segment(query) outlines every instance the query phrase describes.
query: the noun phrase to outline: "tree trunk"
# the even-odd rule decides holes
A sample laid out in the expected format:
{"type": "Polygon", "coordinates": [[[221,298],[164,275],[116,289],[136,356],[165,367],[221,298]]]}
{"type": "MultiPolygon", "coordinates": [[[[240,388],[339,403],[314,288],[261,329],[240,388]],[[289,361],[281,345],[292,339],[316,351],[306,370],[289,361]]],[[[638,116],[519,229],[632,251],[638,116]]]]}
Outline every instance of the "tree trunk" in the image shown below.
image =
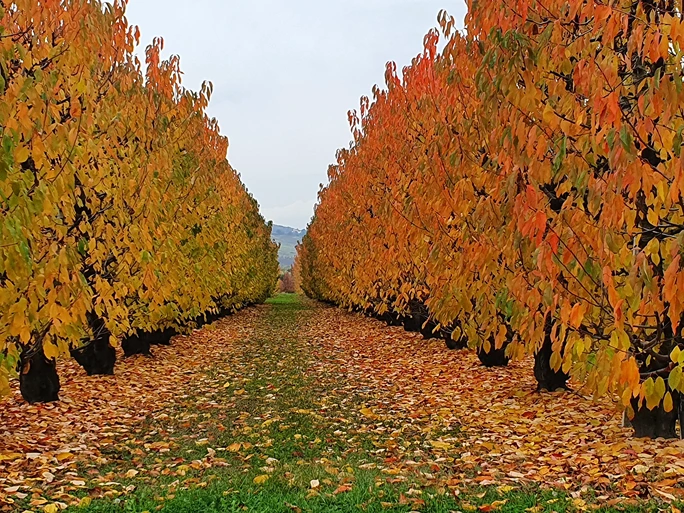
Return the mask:
{"type": "Polygon", "coordinates": [[[429,314],[428,310],[422,302],[417,300],[411,300],[408,305],[409,313],[405,316],[402,319],[404,325],[404,329],[409,332],[419,332],[426,338],[431,338],[428,332],[430,330],[423,328],[423,324],[427,321],[429,314]]]}
{"type": "Polygon", "coordinates": [[[567,382],[570,376],[560,369],[556,371],[552,367],[550,361],[552,354],[552,341],[551,337],[552,323],[547,320],[543,345],[535,355],[534,374],[538,384],[537,391],[545,390],[550,391],[554,391],[558,389],[568,389],[567,382]]]}
{"type": "Polygon", "coordinates": [[[401,318],[402,323],[405,331],[410,332],[419,332],[421,328],[421,324],[420,319],[413,315],[409,314],[401,318]]]}
{"type": "Polygon", "coordinates": [[[31,404],[36,403],[45,403],[59,400],[60,381],[57,373],[55,360],[47,360],[41,348],[35,354],[22,354],[20,361],[20,391],[24,399],[31,404]]]}
{"type": "Polygon", "coordinates": [[[513,332],[509,326],[505,321],[501,321],[506,328],[506,338],[501,348],[499,349],[495,349],[495,338],[493,334],[489,337],[490,350],[487,354],[484,350],[483,346],[480,346],[477,351],[478,357],[483,365],[487,367],[502,366],[507,366],[510,360],[505,353],[507,347],[513,338],[513,332]]]}
{"type": "Polygon", "coordinates": [[[141,354],[147,356],[151,356],[149,334],[144,332],[140,334],[137,333],[124,339],[121,344],[125,356],[129,357],[137,354],[141,354]]]}
{"type": "Polygon", "coordinates": [[[442,328],[439,332],[439,336],[443,339],[448,349],[464,349],[468,347],[468,339],[460,328],[460,324],[456,324],[456,327],[452,326],[448,328],[442,328]],[[460,333],[459,337],[456,339],[453,338],[454,331],[458,329],[460,333]]]}
{"type": "Polygon", "coordinates": [[[447,349],[453,350],[464,349],[468,347],[468,341],[466,336],[462,334],[458,339],[452,338],[453,328],[448,329],[444,329],[440,331],[440,335],[445,341],[447,349]]]}
{"type": "Polygon", "coordinates": [[[148,337],[150,345],[165,345],[167,346],[171,344],[171,339],[179,333],[173,328],[167,328],[163,330],[156,330],[150,333],[148,337]]]}
{"type": "Polygon", "coordinates": [[[645,400],[639,408],[639,398],[632,398],[631,405],[635,413],[634,417],[630,422],[635,432],[635,437],[644,438],[677,438],[676,429],[676,422],[679,416],[680,404],[680,394],[676,392],[670,392],[673,396],[675,406],[671,412],[666,412],[661,404],[652,410],[647,409],[645,400]]]}
{"type": "Polygon", "coordinates": [[[425,340],[430,339],[441,337],[439,331],[436,332],[434,331],[437,325],[434,321],[428,321],[422,323],[421,328],[420,332],[425,340]]]}
{"type": "Polygon", "coordinates": [[[71,350],[71,355],[84,369],[89,376],[98,375],[113,375],[116,359],[116,352],[109,342],[109,334],[108,336],[95,339],[80,348],[71,350]]]}
{"type": "Polygon", "coordinates": [[[402,322],[395,313],[388,311],[379,316],[379,320],[381,320],[389,326],[401,326],[402,322]]]}
{"type": "Polygon", "coordinates": [[[490,350],[487,354],[481,346],[478,350],[477,353],[479,359],[483,365],[487,367],[504,366],[508,365],[510,359],[504,354],[508,343],[507,341],[500,349],[494,349],[494,343],[493,339],[490,341],[491,345],[490,350]]]}
{"type": "Polygon", "coordinates": [[[87,313],[88,324],[92,332],[92,339],[83,346],[70,351],[72,356],[86,371],[89,376],[96,375],[113,375],[116,358],[116,352],[110,343],[111,334],[101,318],[91,311],[87,313]]]}

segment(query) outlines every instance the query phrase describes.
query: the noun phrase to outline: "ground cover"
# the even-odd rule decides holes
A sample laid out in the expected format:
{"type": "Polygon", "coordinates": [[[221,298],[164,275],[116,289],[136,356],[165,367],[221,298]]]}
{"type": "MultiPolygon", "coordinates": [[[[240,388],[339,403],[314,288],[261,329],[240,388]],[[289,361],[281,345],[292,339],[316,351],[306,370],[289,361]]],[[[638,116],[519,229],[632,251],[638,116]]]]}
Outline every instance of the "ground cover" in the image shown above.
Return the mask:
{"type": "Polygon", "coordinates": [[[155,348],[155,358],[136,357],[122,361],[113,377],[87,378],[77,366],[60,361],[65,377],[61,403],[32,406],[20,403],[15,395],[2,400],[0,411],[0,511],[200,511],[511,511],[545,512],[573,510],[626,511],[677,511],[684,475],[684,447],[681,442],[633,439],[610,402],[593,403],[578,390],[572,393],[537,394],[529,362],[515,363],[506,368],[483,369],[469,351],[447,351],[439,341],[424,341],[399,329],[292,295],[281,295],[262,305],[226,318],[188,337],[175,338],[172,346],[155,348]]]}

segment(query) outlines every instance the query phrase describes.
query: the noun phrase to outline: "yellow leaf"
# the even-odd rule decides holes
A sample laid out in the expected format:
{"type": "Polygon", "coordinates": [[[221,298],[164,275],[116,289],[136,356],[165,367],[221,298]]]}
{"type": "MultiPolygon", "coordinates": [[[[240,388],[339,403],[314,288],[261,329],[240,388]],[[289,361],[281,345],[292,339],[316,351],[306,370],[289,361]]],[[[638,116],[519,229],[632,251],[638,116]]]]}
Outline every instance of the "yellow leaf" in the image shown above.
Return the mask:
{"type": "Polygon", "coordinates": [[[666,412],[671,412],[673,409],[673,400],[671,395],[669,391],[665,394],[665,397],[663,403],[663,407],[666,412]]]}
{"type": "Polygon", "coordinates": [[[655,383],[654,391],[658,399],[660,399],[664,397],[666,391],[666,387],[665,382],[663,378],[659,376],[656,380],[655,383]]]}
{"type": "Polygon", "coordinates": [[[234,443],[227,447],[228,451],[233,452],[237,452],[239,451],[241,447],[241,443],[234,443]]]}
{"type": "Polygon", "coordinates": [[[9,384],[9,380],[7,378],[4,372],[0,369],[0,397],[9,394],[11,391],[9,384]]]}
{"type": "Polygon", "coordinates": [[[654,226],[658,226],[659,222],[659,217],[658,213],[651,209],[649,209],[647,213],[647,219],[650,224],[654,226]]]}
{"type": "Polygon", "coordinates": [[[265,483],[269,478],[269,475],[264,474],[262,475],[256,476],[253,480],[254,484],[261,485],[265,483]]]}
{"type": "Polygon", "coordinates": [[[670,372],[668,380],[670,388],[677,390],[681,390],[682,380],[682,366],[677,366],[670,372]]]}
{"type": "Polygon", "coordinates": [[[543,121],[548,124],[552,124],[553,121],[555,116],[554,112],[552,107],[547,103],[543,111],[542,116],[543,121]]]}
{"type": "Polygon", "coordinates": [[[651,256],[655,253],[658,253],[660,248],[660,244],[657,238],[653,238],[646,246],[643,251],[647,254],[645,255],[651,256]]]}
{"type": "Polygon", "coordinates": [[[46,505],[43,509],[44,513],[58,513],[59,509],[57,505],[53,503],[53,504],[46,505]]]}
{"type": "Polygon", "coordinates": [[[61,462],[74,456],[69,452],[64,452],[56,455],[56,459],[61,462]]]}
{"type": "Polygon", "coordinates": [[[430,443],[434,448],[442,450],[447,450],[451,448],[451,444],[441,441],[432,441],[431,439],[430,443]]]}
{"type": "Polygon", "coordinates": [[[46,342],[43,346],[43,351],[47,359],[51,360],[56,359],[59,355],[59,348],[54,344],[50,342],[46,342]]]}
{"type": "Polygon", "coordinates": [[[365,408],[361,408],[360,412],[365,416],[369,418],[375,418],[376,416],[374,412],[369,408],[363,407],[365,408]]]}
{"type": "Polygon", "coordinates": [[[633,472],[637,474],[646,474],[650,469],[650,467],[645,465],[640,464],[636,464],[632,469],[633,472]]]}
{"type": "Polygon", "coordinates": [[[21,453],[11,452],[13,453],[8,453],[0,454],[0,462],[3,461],[12,461],[16,460],[21,459],[25,456],[21,453]]]}
{"type": "Polygon", "coordinates": [[[14,156],[15,160],[16,163],[21,164],[27,161],[29,157],[30,153],[29,150],[30,149],[25,146],[21,146],[16,149],[15,152],[14,156]]]}

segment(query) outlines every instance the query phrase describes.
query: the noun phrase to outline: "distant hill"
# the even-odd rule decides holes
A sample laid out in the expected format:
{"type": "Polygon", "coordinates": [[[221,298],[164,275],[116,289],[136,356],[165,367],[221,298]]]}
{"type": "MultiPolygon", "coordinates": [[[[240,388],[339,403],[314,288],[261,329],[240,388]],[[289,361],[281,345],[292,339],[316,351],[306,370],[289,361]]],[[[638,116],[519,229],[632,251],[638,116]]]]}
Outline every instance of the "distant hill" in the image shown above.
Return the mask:
{"type": "Polygon", "coordinates": [[[279,253],[279,262],[282,269],[288,269],[293,265],[296,252],[296,246],[298,242],[300,242],[306,231],[274,224],[272,231],[272,238],[281,245],[279,253]]]}

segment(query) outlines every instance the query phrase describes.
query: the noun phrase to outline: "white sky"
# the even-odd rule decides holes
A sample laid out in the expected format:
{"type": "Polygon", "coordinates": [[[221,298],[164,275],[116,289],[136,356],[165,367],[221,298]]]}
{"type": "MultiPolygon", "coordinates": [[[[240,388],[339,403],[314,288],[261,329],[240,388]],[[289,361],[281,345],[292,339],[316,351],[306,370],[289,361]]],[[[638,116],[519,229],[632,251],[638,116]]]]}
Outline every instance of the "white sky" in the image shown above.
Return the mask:
{"type": "Polygon", "coordinates": [[[422,50],[423,35],[436,24],[437,13],[444,8],[461,22],[465,13],[465,2],[458,0],[128,0],[128,22],[140,26],[142,50],[158,35],[165,39],[165,55],[180,54],[185,86],[197,90],[204,79],[212,82],[215,87],[208,113],[219,120],[222,132],[230,141],[229,159],[259,203],[265,217],[281,225],[304,228],[310,219],[320,183],[327,182],[326,172],[338,148],[347,146],[351,138],[347,118],[348,110],[357,108],[361,95],[370,95],[373,84],[383,84],[386,61],[396,61],[400,69],[422,50]]]}

